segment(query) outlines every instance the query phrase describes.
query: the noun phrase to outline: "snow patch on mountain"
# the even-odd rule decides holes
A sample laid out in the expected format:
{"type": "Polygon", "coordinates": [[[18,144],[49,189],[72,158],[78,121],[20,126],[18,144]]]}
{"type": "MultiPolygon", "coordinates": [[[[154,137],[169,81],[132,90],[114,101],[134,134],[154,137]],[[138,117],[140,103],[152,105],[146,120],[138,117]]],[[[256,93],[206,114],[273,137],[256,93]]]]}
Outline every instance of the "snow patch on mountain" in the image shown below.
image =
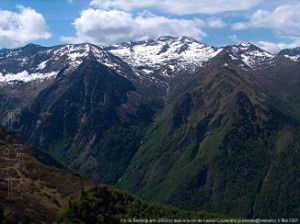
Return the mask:
{"type": "Polygon", "coordinates": [[[286,49],[282,50],[277,54],[280,56],[282,56],[290,59],[294,61],[299,61],[300,59],[300,47],[295,47],[297,48],[286,49]]]}
{"type": "Polygon", "coordinates": [[[110,52],[120,57],[130,65],[141,72],[149,74],[154,72],[162,68],[166,67],[172,71],[189,68],[194,68],[202,65],[210,59],[216,56],[222,49],[218,49],[201,43],[191,38],[183,37],[179,38],[167,37],[162,37],[155,40],[134,42],[130,42],[111,46],[110,52]]]}
{"type": "MultiPolygon", "coordinates": [[[[244,69],[250,69],[265,68],[274,64],[274,59],[276,56],[257,47],[249,43],[242,43],[238,45],[229,46],[222,48],[216,48],[199,42],[192,38],[184,37],[178,38],[166,36],[153,40],[128,42],[105,47],[98,46],[86,43],[82,44],[72,44],[49,47],[43,47],[36,45],[30,45],[20,48],[11,50],[7,49],[0,50],[0,82],[22,81],[26,82],[39,79],[43,80],[48,77],[52,78],[56,76],[57,72],[65,69],[64,74],[72,74],[70,72],[74,70],[88,57],[92,57],[100,63],[112,69],[124,77],[130,77],[134,79],[147,79],[165,85],[167,85],[169,79],[176,77],[183,78],[206,64],[224,50],[229,54],[229,60],[244,69]]],[[[294,60],[299,60],[299,54],[294,50],[291,54],[283,55],[294,60]]]]}
{"type": "Polygon", "coordinates": [[[42,70],[46,67],[47,63],[49,60],[46,60],[42,62],[37,66],[37,70],[42,70]]]}
{"type": "Polygon", "coordinates": [[[294,61],[298,61],[300,59],[300,55],[294,56],[286,55],[282,55],[285,57],[290,59],[294,61]]]}
{"type": "Polygon", "coordinates": [[[23,48],[9,50],[5,49],[0,51],[0,66],[1,82],[19,81],[23,81],[25,82],[38,79],[39,75],[41,80],[48,76],[53,77],[56,72],[65,69],[64,75],[76,69],[87,57],[92,57],[100,63],[113,69],[121,75],[127,76],[127,71],[131,71],[128,65],[118,57],[114,56],[109,52],[98,46],[85,43],[87,44],[71,44],[45,48],[37,45],[26,46],[23,48]]]}
{"type": "Polygon", "coordinates": [[[51,59],[55,61],[56,60],[60,60],[61,58],[65,58],[66,62],[66,65],[70,65],[70,67],[76,67],[80,65],[82,63],[83,59],[84,58],[88,56],[90,49],[88,45],[86,44],[82,45],[67,45],[60,47],[52,52],[53,55],[51,59]]]}
{"type": "MultiPolygon", "coordinates": [[[[238,45],[231,46],[231,50],[232,54],[229,54],[232,60],[236,60],[240,59],[245,65],[252,69],[253,69],[257,68],[261,66],[272,66],[275,55],[261,49],[250,43],[245,42],[238,45]]],[[[241,63],[241,67],[245,67],[242,65],[241,63]]]]}
{"type": "Polygon", "coordinates": [[[89,44],[77,44],[73,45],[66,45],[59,48],[54,51],[53,54],[52,59],[56,60],[60,60],[64,57],[66,61],[65,65],[69,66],[67,70],[73,70],[77,68],[84,60],[86,58],[90,56],[94,58],[100,63],[112,69],[113,69],[120,74],[126,76],[123,66],[124,66],[124,62],[119,58],[115,56],[101,47],[95,45],[89,44]]]}
{"type": "Polygon", "coordinates": [[[9,73],[4,75],[5,74],[0,73],[0,83],[10,83],[18,81],[21,82],[29,82],[37,80],[42,80],[55,78],[57,76],[58,72],[40,73],[31,73],[31,74],[26,71],[24,71],[14,74],[9,73]]]}

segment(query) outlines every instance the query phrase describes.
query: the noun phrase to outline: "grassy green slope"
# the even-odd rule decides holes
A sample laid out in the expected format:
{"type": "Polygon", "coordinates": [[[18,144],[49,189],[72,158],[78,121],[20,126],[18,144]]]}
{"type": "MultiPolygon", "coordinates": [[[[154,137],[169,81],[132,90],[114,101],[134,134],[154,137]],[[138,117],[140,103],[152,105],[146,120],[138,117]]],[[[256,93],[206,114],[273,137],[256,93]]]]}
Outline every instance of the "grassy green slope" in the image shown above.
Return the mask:
{"type": "Polygon", "coordinates": [[[212,73],[203,80],[171,103],[149,131],[142,145],[134,157],[129,167],[119,183],[120,187],[134,192],[145,198],[187,209],[198,210],[206,210],[236,217],[286,217],[299,215],[299,195],[297,178],[300,175],[295,172],[299,169],[299,138],[297,131],[298,123],[268,105],[267,97],[255,87],[254,83],[234,71],[225,68],[220,72],[212,73]],[[279,193],[280,199],[276,198],[279,193]],[[291,140],[282,141],[287,138],[291,140]]]}

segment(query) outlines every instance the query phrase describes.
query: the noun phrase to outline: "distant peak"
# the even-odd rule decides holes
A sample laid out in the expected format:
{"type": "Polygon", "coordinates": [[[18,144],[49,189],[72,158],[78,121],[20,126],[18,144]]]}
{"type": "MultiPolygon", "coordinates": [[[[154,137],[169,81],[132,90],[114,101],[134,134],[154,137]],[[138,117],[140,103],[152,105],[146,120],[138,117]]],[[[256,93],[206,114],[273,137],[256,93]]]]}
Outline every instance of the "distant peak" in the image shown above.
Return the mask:
{"type": "Polygon", "coordinates": [[[198,42],[197,40],[191,37],[183,36],[179,37],[167,36],[162,36],[158,38],[157,39],[156,41],[166,42],[169,41],[173,41],[177,40],[183,42],[198,42]]]}
{"type": "Polygon", "coordinates": [[[192,37],[183,36],[178,39],[181,41],[187,42],[185,41],[192,42],[199,42],[197,40],[192,37]]]}
{"type": "Polygon", "coordinates": [[[287,58],[289,58],[294,61],[298,61],[300,58],[300,47],[295,47],[297,48],[290,48],[282,50],[279,52],[278,53],[279,56],[283,56],[287,58]]]}
{"type": "Polygon", "coordinates": [[[158,38],[157,37],[157,41],[165,41],[174,40],[177,38],[170,36],[162,36],[158,38]]]}
{"type": "Polygon", "coordinates": [[[278,55],[287,54],[300,54],[300,47],[297,47],[293,48],[289,48],[281,50],[278,54],[278,55]]]}
{"type": "Polygon", "coordinates": [[[238,45],[241,46],[245,46],[243,47],[254,45],[249,42],[242,42],[238,45]]]}
{"type": "Polygon", "coordinates": [[[78,47],[87,48],[85,49],[90,49],[94,47],[101,48],[102,48],[102,46],[98,46],[90,43],[79,43],[77,44],[67,44],[66,46],[78,47]]]}
{"type": "Polygon", "coordinates": [[[101,45],[96,45],[91,43],[85,42],[86,43],[81,43],[80,45],[88,47],[94,47],[103,48],[103,46],[101,45]]]}
{"type": "Polygon", "coordinates": [[[28,44],[23,47],[21,47],[13,49],[12,50],[20,51],[25,52],[35,53],[41,50],[42,49],[46,48],[44,47],[36,44],[30,43],[28,44]]]}
{"type": "Polygon", "coordinates": [[[22,48],[41,48],[42,46],[32,43],[30,43],[26,45],[22,48]]]}
{"type": "Polygon", "coordinates": [[[242,51],[253,51],[268,52],[264,50],[253,44],[249,42],[242,42],[238,45],[233,45],[242,51]]]}
{"type": "Polygon", "coordinates": [[[228,54],[230,61],[235,61],[235,64],[239,64],[242,68],[257,68],[261,66],[271,66],[274,55],[262,49],[251,43],[247,42],[243,42],[237,45],[231,45],[225,48],[226,50],[225,52],[228,54]]]}
{"type": "Polygon", "coordinates": [[[238,48],[242,50],[247,50],[251,48],[258,48],[256,46],[249,42],[242,42],[238,45],[237,46],[238,48]]]}

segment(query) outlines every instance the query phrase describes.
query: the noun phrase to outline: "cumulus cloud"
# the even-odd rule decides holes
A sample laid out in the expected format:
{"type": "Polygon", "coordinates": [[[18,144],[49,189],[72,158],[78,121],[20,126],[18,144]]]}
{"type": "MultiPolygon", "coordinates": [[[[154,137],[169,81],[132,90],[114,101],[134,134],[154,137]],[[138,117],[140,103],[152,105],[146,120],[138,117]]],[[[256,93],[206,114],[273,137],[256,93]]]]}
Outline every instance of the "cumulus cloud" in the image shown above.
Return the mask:
{"type": "Polygon", "coordinates": [[[0,46],[19,46],[29,42],[38,40],[39,39],[47,39],[52,35],[48,31],[47,25],[43,15],[37,12],[33,9],[24,7],[22,6],[18,6],[18,12],[9,11],[5,10],[0,10],[0,46]]]}
{"type": "Polygon", "coordinates": [[[259,41],[255,44],[258,46],[263,49],[272,53],[277,53],[281,50],[288,48],[292,48],[299,47],[300,45],[300,39],[296,40],[292,41],[294,42],[289,43],[277,42],[277,43],[266,41],[259,41]]]}
{"type": "Polygon", "coordinates": [[[279,31],[285,32],[293,34],[293,33],[298,34],[299,34],[300,30],[300,4],[296,4],[298,5],[284,5],[277,7],[274,11],[260,10],[256,11],[251,17],[250,21],[250,25],[254,27],[269,28],[279,31]]]}
{"type": "Polygon", "coordinates": [[[247,28],[248,27],[247,24],[240,22],[239,23],[235,23],[232,25],[232,29],[235,30],[242,30],[247,28]]]}
{"type": "Polygon", "coordinates": [[[249,27],[259,28],[263,28],[272,29],[276,31],[291,34],[299,35],[300,29],[300,3],[295,5],[282,5],[278,7],[272,11],[264,10],[260,9],[253,13],[248,21],[244,23],[237,23],[233,25],[232,29],[240,30],[245,29],[249,27]]]}
{"type": "Polygon", "coordinates": [[[81,12],[80,17],[74,20],[73,25],[76,30],[76,35],[72,37],[62,37],[62,41],[73,42],[89,42],[97,44],[109,44],[132,40],[140,40],[154,38],[165,35],[182,36],[191,36],[198,39],[205,37],[207,35],[200,29],[204,25],[204,21],[197,19],[178,19],[155,15],[148,12],[141,13],[135,16],[128,12],[117,10],[106,10],[89,8],[81,12]]]}
{"type": "Polygon", "coordinates": [[[92,0],[90,5],[98,7],[102,9],[117,9],[121,10],[130,11],[136,9],[154,8],[158,8],[163,11],[173,14],[181,15],[202,13],[207,14],[212,14],[224,12],[229,11],[237,11],[246,10],[256,5],[263,0],[213,0],[215,1],[207,0],[190,0],[186,1],[178,0],[126,0],[128,1],[120,0],[92,0]]]}
{"type": "Polygon", "coordinates": [[[226,27],[226,24],[222,19],[218,18],[209,18],[207,21],[208,26],[212,28],[222,28],[226,27]]]}
{"type": "Polygon", "coordinates": [[[243,22],[233,24],[232,29],[236,30],[240,30],[248,28],[261,28],[270,29],[276,32],[277,36],[279,34],[287,35],[288,39],[290,39],[290,43],[278,42],[272,42],[263,40],[255,43],[260,47],[270,52],[275,53],[283,49],[288,48],[292,48],[300,46],[300,13],[300,3],[293,5],[281,5],[276,8],[272,11],[259,9],[251,15],[249,21],[242,23],[243,22]]]}

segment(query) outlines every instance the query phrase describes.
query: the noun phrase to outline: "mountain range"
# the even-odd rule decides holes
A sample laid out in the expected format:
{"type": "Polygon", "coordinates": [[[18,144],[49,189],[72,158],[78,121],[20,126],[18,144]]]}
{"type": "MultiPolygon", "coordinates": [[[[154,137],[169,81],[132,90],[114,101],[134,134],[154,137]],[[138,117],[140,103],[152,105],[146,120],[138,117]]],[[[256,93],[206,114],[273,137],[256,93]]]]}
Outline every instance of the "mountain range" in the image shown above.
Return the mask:
{"type": "Polygon", "coordinates": [[[299,151],[300,103],[300,72],[299,49],[287,49],[276,55],[265,51],[250,43],[244,43],[219,48],[203,44],[189,37],[178,38],[166,36],[155,40],[128,42],[105,47],[86,43],[51,47],[43,47],[31,44],[19,49],[0,49],[0,118],[5,127],[14,130],[29,145],[34,148],[37,155],[48,155],[52,165],[59,165],[98,183],[109,184],[137,195],[145,199],[194,211],[204,210],[234,217],[263,217],[267,218],[298,217],[300,213],[299,151]]]}

